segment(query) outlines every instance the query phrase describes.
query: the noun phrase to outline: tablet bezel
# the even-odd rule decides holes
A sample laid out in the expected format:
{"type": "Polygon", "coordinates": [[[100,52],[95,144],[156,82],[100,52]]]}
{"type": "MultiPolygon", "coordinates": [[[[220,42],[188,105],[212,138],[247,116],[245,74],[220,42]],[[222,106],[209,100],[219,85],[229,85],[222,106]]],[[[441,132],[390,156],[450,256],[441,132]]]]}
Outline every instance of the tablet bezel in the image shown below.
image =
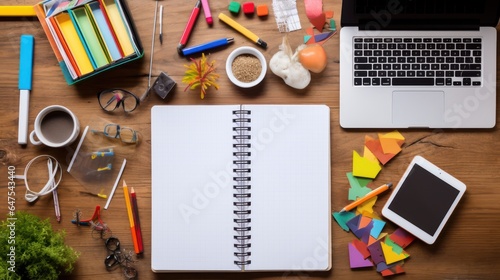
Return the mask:
{"type": "Polygon", "coordinates": [[[415,156],[392,193],[382,210],[382,215],[426,243],[433,244],[436,240],[447,221],[465,192],[466,188],[465,184],[441,169],[424,158],[420,156],[415,156]],[[394,199],[405,182],[410,172],[415,167],[413,166],[418,165],[428,172],[457,190],[458,190],[458,194],[441,221],[433,235],[429,234],[417,226],[389,208],[394,199]]]}

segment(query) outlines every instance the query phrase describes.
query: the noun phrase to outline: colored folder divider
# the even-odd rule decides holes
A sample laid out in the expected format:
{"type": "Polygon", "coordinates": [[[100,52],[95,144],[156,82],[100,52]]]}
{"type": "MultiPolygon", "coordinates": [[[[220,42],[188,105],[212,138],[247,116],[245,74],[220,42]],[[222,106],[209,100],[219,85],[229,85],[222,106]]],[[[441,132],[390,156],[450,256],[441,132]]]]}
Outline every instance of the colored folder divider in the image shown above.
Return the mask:
{"type": "Polygon", "coordinates": [[[82,6],[69,11],[69,15],[70,15],[74,25],[78,27],[77,30],[81,40],[84,44],[91,60],[94,69],[99,68],[104,66],[110,62],[105,52],[105,48],[103,48],[102,41],[99,34],[96,32],[95,25],[92,21],[85,6],[82,6]]]}
{"type": "Polygon", "coordinates": [[[143,57],[144,51],[128,7],[125,0],[86,0],[75,2],[71,5],[64,6],[60,0],[46,0],[35,5],[34,9],[59,63],[66,81],[70,85],[123,64],[143,57]]]}

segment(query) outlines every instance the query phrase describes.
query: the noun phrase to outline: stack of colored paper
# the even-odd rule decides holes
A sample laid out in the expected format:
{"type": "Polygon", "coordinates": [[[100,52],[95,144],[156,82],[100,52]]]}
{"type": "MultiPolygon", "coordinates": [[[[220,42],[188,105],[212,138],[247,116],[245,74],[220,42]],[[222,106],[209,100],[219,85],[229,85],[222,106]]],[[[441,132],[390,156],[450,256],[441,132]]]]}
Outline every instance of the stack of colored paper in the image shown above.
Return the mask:
{"type": "MultiPolygon", "coordinates": [[[[348,244],[350,264],[351,268],[358,268],[375,267],[381,275],[387,276],[404,273],[403,265],[405,259],[410,256],[404,249],[414,240],[413,236],[399,228],[391,234],[384,233],[383,229],[386,223],[373,210],[377,198],[376,196],[358,206],[355,210],[348,212],[334,212],[333,216],[341,228],[354,234],[357,238],[348,244]]],[[[353,151],[353,171],[346,174],[350,186],[347,199],[354,201],[363,197],[372,190],[369,186],[385,165],[400,152],[405,139],[398,131],[384,134],[378,134],[378,139],[366,135],[362,157],[357,151],[353,151]]]]}
{"type": "Polygon", "coordinates": [[[66,80],[70,84],[113,67],[142,57],[144,53],[128,9],[124,0],[90,0],[74,1],[46,0],[34,6],[35,11],[61,67],[66,80]]]}

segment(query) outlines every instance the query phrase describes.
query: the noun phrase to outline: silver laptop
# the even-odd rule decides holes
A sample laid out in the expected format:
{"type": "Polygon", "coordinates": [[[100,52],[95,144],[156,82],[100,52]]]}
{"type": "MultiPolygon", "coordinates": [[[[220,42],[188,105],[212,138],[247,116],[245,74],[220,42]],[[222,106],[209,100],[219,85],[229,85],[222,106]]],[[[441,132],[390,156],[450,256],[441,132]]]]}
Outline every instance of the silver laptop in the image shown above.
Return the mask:
{"type": "Polygon", "coordinates": [[[345,128],[488,128],[495,127],[496,117],[496,56],[497,32],[495,28],[499,21],[500,1],[496,0],[343,0],[340,37],[340,125],[345,128]]]}

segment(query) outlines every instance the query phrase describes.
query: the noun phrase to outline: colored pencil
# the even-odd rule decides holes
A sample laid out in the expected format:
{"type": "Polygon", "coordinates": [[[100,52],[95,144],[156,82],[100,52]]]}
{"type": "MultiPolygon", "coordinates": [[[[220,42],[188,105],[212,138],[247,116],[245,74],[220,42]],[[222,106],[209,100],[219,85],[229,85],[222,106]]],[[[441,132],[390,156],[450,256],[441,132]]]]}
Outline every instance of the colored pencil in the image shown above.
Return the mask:
{"type": "Polygon", "coordinates": [[[142,254],[144,250],[142,235],[139,216],[137,200],[136,194],[134,189],[132,186],[130,195],[131,197],[132,207],[134,218],[134,225],[135,225],[137,241],[139,250],[139,254],[142,254]]]}
{"type": "Polygon", "coordinates": [[[136,231],[135,227],[133,214],[131,206],[130,197],[130,195],[125,180],[123,180],[123,187],[125,202],[129,220],[132,237],[133,240],[134,250],[136,254],[139,254],[139,249],[137,241],[136,231]]]}
{"type": "Polygon", "coordinates": [[[351,210],[365,202],[374,197],[391,188],[392,187],[392,183],[387,183],[375,189],[368,193],[363,197],[351,203],[343,208],[340,212],[346,212],[351,210]]]}

